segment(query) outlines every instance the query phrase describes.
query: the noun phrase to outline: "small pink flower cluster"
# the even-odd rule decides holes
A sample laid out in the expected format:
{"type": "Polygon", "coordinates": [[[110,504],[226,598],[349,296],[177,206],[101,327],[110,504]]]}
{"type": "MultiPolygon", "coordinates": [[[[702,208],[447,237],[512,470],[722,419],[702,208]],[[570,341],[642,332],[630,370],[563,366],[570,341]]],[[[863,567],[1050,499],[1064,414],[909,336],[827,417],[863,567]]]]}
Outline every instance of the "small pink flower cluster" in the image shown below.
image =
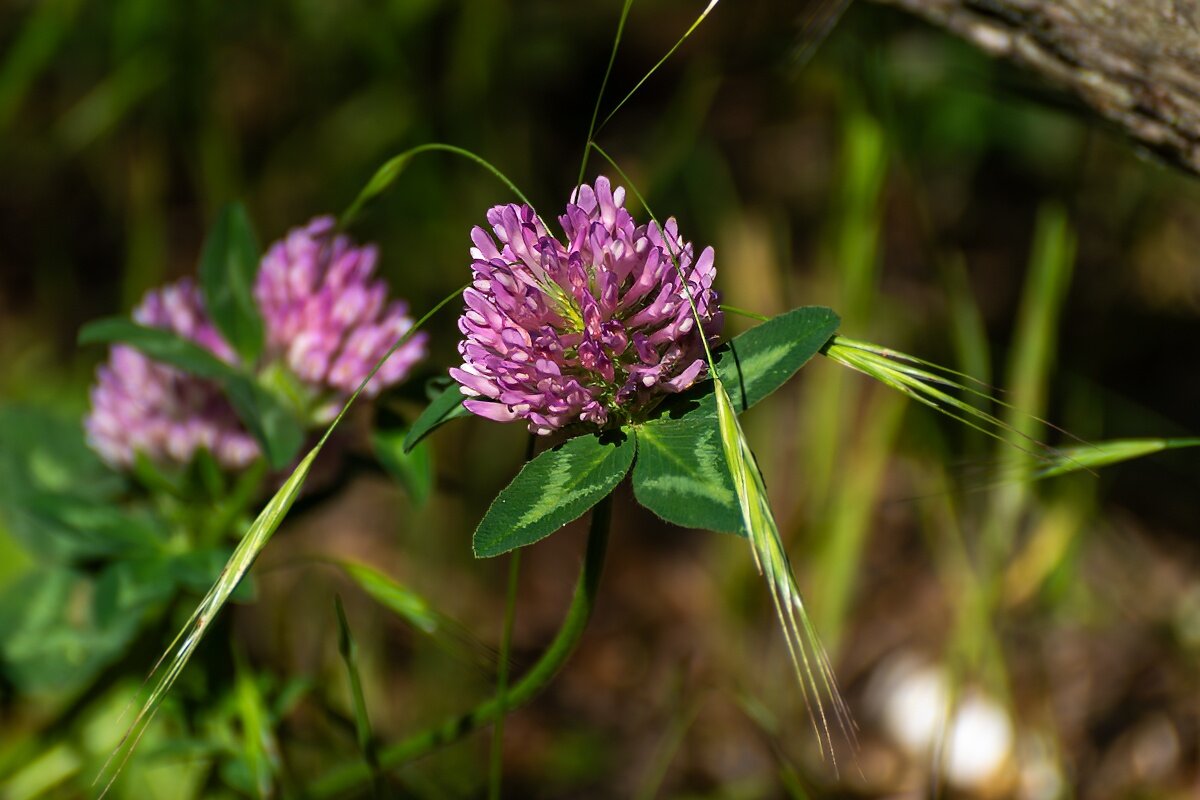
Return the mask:
{"type": "MultiPolygon", "coordinates": [[[[260,366],[282,362],[309,392],[335,407],[360,384],[380,357],[413,325],[403,301],[387,302],[387,286],[373,275],[378,253],[374,246],[356,247],[345,235],[335,235],[333,218],[323,217],[293,231],[270,247],[261,264],[253,291],[264,323],[266,345],[260,366]]],[[[90,445],[111,465],[127,469],[139,453],[156,462],[186,464],[201,447],[208,450],[225,468],[242,468],[259,456],[259,445],[243,426],[218,384],[153,361],[127,345],[113,346],[109,361],[99,368],[85,427],[90,445]]],[[[200,290],[187,278],[149,293],[132,315],[139,324],[171,330],[232,364],[237,358],[206,314],[200,290]]],[[[427,351],[426,335],[418,333],[392,354],[364,389],[369,396],[403,380],[427,351]]]]}

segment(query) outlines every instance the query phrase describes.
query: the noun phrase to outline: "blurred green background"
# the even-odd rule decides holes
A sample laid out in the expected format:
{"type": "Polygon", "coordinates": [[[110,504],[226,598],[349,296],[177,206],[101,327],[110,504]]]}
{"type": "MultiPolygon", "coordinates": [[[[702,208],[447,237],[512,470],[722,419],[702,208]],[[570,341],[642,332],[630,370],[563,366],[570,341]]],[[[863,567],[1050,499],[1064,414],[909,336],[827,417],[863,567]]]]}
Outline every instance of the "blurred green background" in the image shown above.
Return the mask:
{"type": "MultiPolygon", "coordinates": [[[[612,549],[597,614],[579,652],[547,693],[506,723],[506,797],[623,797],[1193,797],[1200,788],[1200,560],[1197,457],[1184,451],[1036,484],[1020,454],[821,360],[745,420],[800,580],[861,727],[858,767],[821,762],[764,589],[742,540],[665,526],[619,489],[612,549]],[[961,700],[946,749],[929,748],[949,699],[961,700]]],[[[846,335],[906,350],[1004,388],[1013,427],[1058,444],[1072,440],[1032,423],[1043,416],[1087,441],[1200,432],[1200,191],[1195,180],[1158,165],[1055,90],[893,10],[858,1],[810,62],[801,58],[814,9],[772,0],[720,4],[703,26],[598,136],[660,213],[676,215],[687,238],[715,246],[723,299],[767,315],[812,302],[838,309],[846,335]]],[[[53,415],[42,431],[8,417],[0,454],[75,431],[101,351],[74,345],[84,321],[129,310],[148,289],[194,271],[205,232],[225,202],[244,200],[265,242],[316,215],[342,211],[386,157],[431,139],[471,148],[501,167],[541,209],[554,213],[571,191],[620,3],[271,0],[258,3],[44,0],[0,6],[0,396],[5,414],[53,415]]],[[[340,593],[355,634],[375,736],[386,742],[472,704],[491,690],[488,654],[498,641],[507,564],[471,560],[470,531],[523,458],[525,431],[468,418],[435,434],[436,492],[421,507],[377,470],[345,470],[286,523],[255,569],[254,600],[229,608],[114,791],[123,798],[253,796],[251,752],[269,753],[271,796],[302,797],[315,775],[359,758],[332,601],[340,593]],[[314,556],[362,560],[414,589],[469,630],[468,658],[419,634],[314,556]],[[247,749],[246,697],[262,705],[266,745],[247,749]]],[[[0,514],[0,798],[83,797],[118,737],[120,712],[169,639],[166,622],[123,631],[118,649],[77,633],[97,559],[73,566],[81,580],[39,624],[38,564],[47,557],[0,514]],[[28,669],[19,642],[58,634],[69,643],[28,669]]],[[[508,194],[489,174],[436,154],[419,161],[354,226],[356,237],[380,243],[382,274],[418,314],[466,280],[470,228],[508,194]]],[[[566,606],[583,544],[578,524],[526,554],[517,609],[514,669],[528,665],[552,635],[566,606]]],[[[635,3],[609,86],[612,106],[696,18],[700,3],[635,3]]],[[[488,737],[481,735],[396,773],[396,796],[471,797],[483,792],[488,737]]],[[[411,385],[382,400],[389,413],[412,416],[422,405],[421,381],[457,363],[454,313],[433,319],[431,357],[411,385]]],[[[21,466],[12,460],[0,501],[14,507],[21,466]]],[[[192,605],[204,578],[182,584],[174,611],[192,605]]]]}

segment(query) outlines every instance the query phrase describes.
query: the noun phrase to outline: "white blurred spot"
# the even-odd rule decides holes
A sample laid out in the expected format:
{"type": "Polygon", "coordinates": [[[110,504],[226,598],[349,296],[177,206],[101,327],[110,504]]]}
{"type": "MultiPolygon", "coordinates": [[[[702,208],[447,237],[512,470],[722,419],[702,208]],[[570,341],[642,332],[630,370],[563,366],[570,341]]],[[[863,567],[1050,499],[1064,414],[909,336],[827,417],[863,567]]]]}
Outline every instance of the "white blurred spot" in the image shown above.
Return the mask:
{"type": "Polygon", "coordinates": [[[945,670],[910,653],[902,653],[889,659],[878,669],[868,692],[868,702],[874,706],[885,732],[913,759],[927,759],[940,749],[945,778],[957,790],[977,790],[983,788],[1012,762],[1014,731],[1010,717],[1001,705],[979,692],[970,690],[960,695],[956,708],[950,713],[951,687],[945,670]]]}
{"type": "Polygon", "coordinates": [[[910,654],[903,654],[888,661],[877,674],[875,690],[883,726],[890,736],[909,753],[915,755],[924,754],[931,750],[943,725],[948,699],[947,687],[941,671],[910,654]]]}
{"type": "Polygon", "coordinates": [[[945,765],[947,780],[956,787],[966,789],[983,786],[1004,767],[1011,753],[1013,742],[1013,729],[1008,714],[996,702],[977,693],[972,693],[963,698],[954,715],[946,742],[945,765]]]}

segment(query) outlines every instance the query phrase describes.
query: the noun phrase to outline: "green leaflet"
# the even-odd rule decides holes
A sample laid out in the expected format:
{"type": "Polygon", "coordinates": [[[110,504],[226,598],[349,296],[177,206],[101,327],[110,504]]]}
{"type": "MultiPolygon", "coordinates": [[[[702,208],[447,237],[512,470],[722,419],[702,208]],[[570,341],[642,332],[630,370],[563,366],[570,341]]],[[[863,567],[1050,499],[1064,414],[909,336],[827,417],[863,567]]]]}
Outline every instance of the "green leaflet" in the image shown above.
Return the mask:
{"type": "Polygon", "coordinates": [[[737,500],[719,441],[716,415],[695,414],[679,419],[663,418],[638,427],[638,456],[633,475],[633,485],[637,501],[664,519],[677,525],[746,535],[737,504],[737,500]]]}
{"type": "MultiPolygon", "coordinates": [[[[742,412],[776,390],[801,368],[832,336],[841,321],[836,313],[825,307],[812,306],[799,308],[778,316],[737,337],[714,354],[718,370],[724,380],[734,405],[742,412]]],[[[462,397],[457,384],[452,383],[434,398],[414,423],[404,442],[405,451],[410,450],[444,423],[471,414],[462,405],[462,397]]],[[[715,416],[715,407],[712,403],[711,383],[707,382],[696,390],[688,392],[664,406],[665,410],[687,414],[690,410],[697,426],[702,415],[715,416]]]]}
{"type": "Polygon", "coordinates": [[[610,433],[603,436],[584,435],[573,438],[527,462],[518,475],[495,499],[474,534],[473,546],[476,557],[491,557],[539,541],[580,516],[614,489],[629,471],[637,448],[635,434],[630,430],[610,433]]]}
{"type": "MultiPolygon", "coordinates": [[[[65,563],[100,557],[125,557],[158,549],[166,536],[162,522],[152,514],[140,509],[125,509],[96,500],[61,492],[50,492],[34,488],[21,495],[0,489],[0,518],[14,538],[32,555],[43,561],[65,563]]],[[[4,464],[0,464],[0,477],[7,471],[4,464]]]]}
{"type": "Polygon", "coordinates": [[[241,419],[262,446],[272,467],[278,469],[288,466],[295,457],[303,443],[304,433],[298,421],[277,397],[262,387],[240,369],[221,360],[200,346],[168,330],[143,326],[125,318],[107,318],[85,325],[79,336],[79,344],[123,343],[135,348],[150,358],[158,360],[196,376],[220,382],[241,419]]]}
{"type": "Polygon", "coordinates": [[[137,632],[141,619],[134,614],[100,621],[87,614],[80,616],[77,599],[93,587],[87,574],[66,566],[42,565],[24,574],[0,591],[0,678],[26,692],[70,691],[84,685],[106,666],[116,660],[137,632]]]}
{"type": "Polygon", "coordinates": [[[111,343],[123,343],[135,348],[148,357],[168,364],[186,372],[204,378],[223,381],[235,377],[242,377],[241,371],[218,358],[214,354],[195,343],[168,330],[144,326],[124,317],[110,317],[91,322],[81,329],[78,339],[80,345],[111,343]]]}
{"type": "MultiPolygon", "coordinates": [[[[819,306],[805,306],[781,314],[734,338],[731,342],[714,353],[717,369],[725,385],[732,403],[739,413],[753,406],[782,386],[824,346],[837,330],[841,320],[832,309],[819,306]]],[[[709,406],[715,411],[710,384],[705,384],[709,406]]]]}
{"type": "Polygon", "coordinates": [[[471,415],[462,403],[463,397],[457,382],[452,382],[432,398],[429,404],[413,424],[403,442],[404,452],[409,452],[426,437],[443,424],[457,418],[471,415]]]}
{"type": "Polygon", "coordinates": [[[126,488],[123,478],[104,464],[88,446],[78,417],[58,414],[38,407],[0,403],[0,509],[5,509],[30,492],[40,491],[66,494],[107,504],[126,488]]]}
{"type": "MultiPolygon", "coordinates": [[[[60,417],[44,410],[0,405],[0,527],[36,562],[43,564],[76,562],[101,557],[127,557],[158,549],[167,536],[160,519],[146,510],[119,506],[116,501],[125,486],[124,479],[104,465],[85,443],[83,430],[77,418],[60,417]]],[[[17,573],[21,559],[7,552],[0,557],[0,579],[17,573]]]]}
{"type": "MultiPolygon", "coordinates": [[[[664,405],[662,415],[637,427],[639,438],[639,454],[633,477],[634,489],[638,501],[663,519],[681,526],[747,534],[718,437],[717,413],[713,382],[709,381],[664,405]]],[[[835,312],[822,306],[801,307],[776,317],[740,335],[714,353],[717,369],[733,406],[739,413],[753,406],[780,387],[829,341],[841,321],[835,312]]]]}
{"type": "Polygon", "coordinates": [[[199,268],[199,278],[206,308],[219,331],[246,364],[254,365],[263,347],[263,324],[253,297],[253,285],[259,264],[260,248],[245,208],[238,202],[222,209],[216,224],[205,241],[199,268]]]}

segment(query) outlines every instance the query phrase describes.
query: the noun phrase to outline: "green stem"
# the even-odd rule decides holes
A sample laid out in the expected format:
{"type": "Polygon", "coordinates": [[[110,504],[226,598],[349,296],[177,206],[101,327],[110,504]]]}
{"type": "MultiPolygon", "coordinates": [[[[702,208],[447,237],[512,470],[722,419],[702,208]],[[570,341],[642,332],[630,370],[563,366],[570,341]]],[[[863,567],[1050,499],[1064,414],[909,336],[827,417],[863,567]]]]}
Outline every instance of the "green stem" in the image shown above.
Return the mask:
{"type": "MultiPolygon", "coordinates": [[[[505,614],[497,674],[496,702],[503,706],[507,695],[508,673],[512,634],[514,622],[520,563],[520,550],[516,550],[511,555],[505,614]]],[[[493,731],[488,797],[492,800],[499,800],[503,765],[503,732],[505,715],[501,714],[496,720],[493,731]]]]}
{"type": "MultiPolygon", "coordinates": [[[[378,755],[381,768],[393,769],[457,741],[501,716],[527,703],[549,683],[573,653],[589,620],[594,604],[608,539],[611,505],[611,495],[599,502],[593,511],[587,547],[581,573],[569,609],[556,637],[538,661],[503,697],[491,697],[470,711],[448,719],[436,726],[381,750],[378,755]]],[[[313,783],[308,794],[312,798],[324,798],[337,796],[370,782],[370,773],[363,764],[348,764],[332,771],[313,783]]]]}

